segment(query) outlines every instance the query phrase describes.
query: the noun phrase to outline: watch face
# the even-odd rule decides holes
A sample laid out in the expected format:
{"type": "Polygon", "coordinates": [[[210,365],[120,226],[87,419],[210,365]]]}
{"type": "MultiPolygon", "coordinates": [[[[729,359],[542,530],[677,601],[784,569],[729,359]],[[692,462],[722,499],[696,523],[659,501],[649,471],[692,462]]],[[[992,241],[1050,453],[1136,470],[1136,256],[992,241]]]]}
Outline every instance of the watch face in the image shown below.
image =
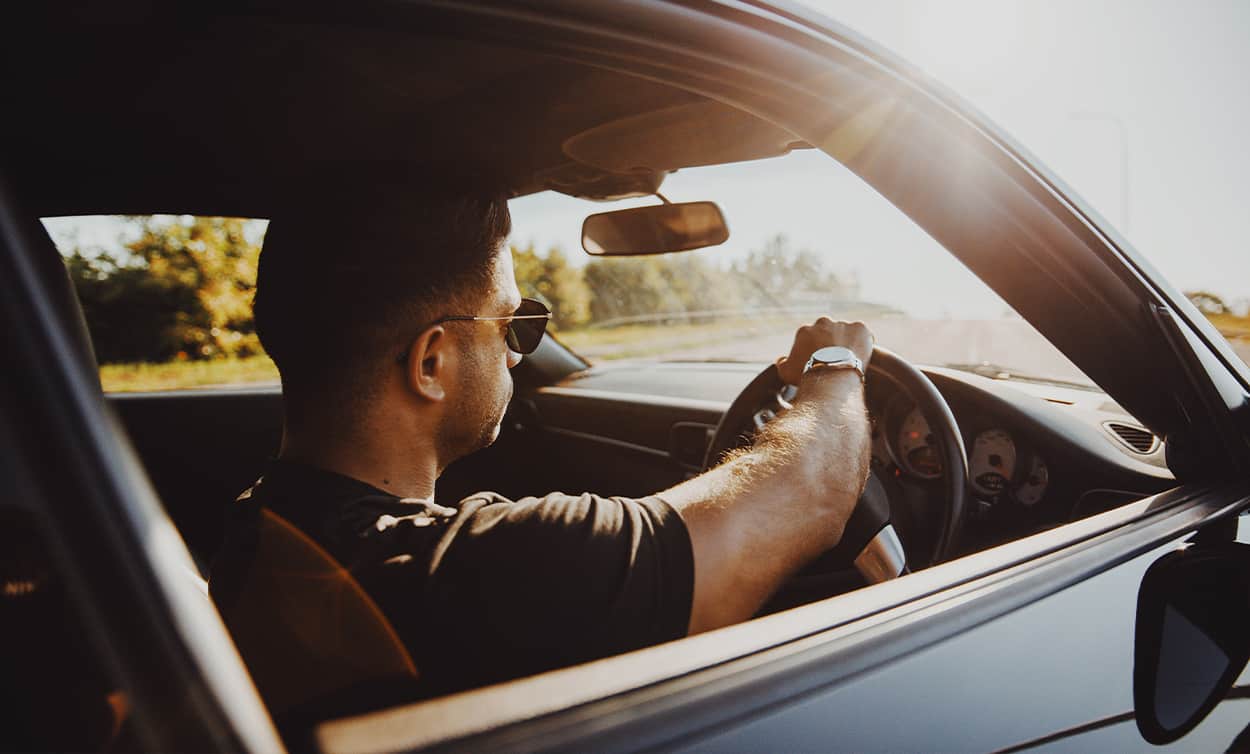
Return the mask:
{"type": "Polygon", "coordinates": [[[829,364],[849,361],[856,358],[855,353],[848,348],[840,346],[828,346],[815,350],[812,355],[812,361],[829,364]]]}

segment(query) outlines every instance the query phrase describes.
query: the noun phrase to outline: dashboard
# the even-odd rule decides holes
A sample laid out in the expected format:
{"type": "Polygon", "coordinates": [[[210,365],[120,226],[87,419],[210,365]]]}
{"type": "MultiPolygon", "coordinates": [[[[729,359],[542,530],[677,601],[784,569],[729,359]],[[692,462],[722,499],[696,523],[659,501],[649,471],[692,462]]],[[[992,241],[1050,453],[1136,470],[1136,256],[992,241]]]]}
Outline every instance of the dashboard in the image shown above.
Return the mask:
{"type": "MultiPolygon", "coordinates": [[[[975,550],[1108,509],[1175,485],[1165,463],[1162,443],[1101,391],[1065,385],[997,379],[949,368],[921,367],[947,401],[957,421],[968,460],[968,502],[963,551],[975,550]]],[[[686,476],[698,472],[708,437],[729,404],[765,365],[759,364],[691,362],[615,362],[570,376],[555,386],[538,388],[531,397],[532,420],[583,451],[587,443],[601,443],[614,460],[593,463],[601,472],[606,466],[627,464],[630,477],[621,479],[621,495],[655,491],[673,480],[652,475],[676,469],[686,476]],[[633,450],[634,460],[622,461],[633,450]]],[[[890,492],[892,515],[923,539],[941,510],[945,470],[928,421],[908,395],[890,382],[869,378],[867,402],[873,421],[872,468],[890,492]]]]}
{"type": "MultiPolygon", "coordinates": [[[[1162,443],[1101,391],[1052,383],[994,379],[953,369],[925,368],[925,372],[946,399],[958,423],[968,462],[968,501],[964,551],[971,551],[1102,511],[1169,486],[1173,480],[1165,462],[1162,443]]],[[[877,476],[891,479],[911,509],[910,516],[913,528],[932,528],[931,509],[937,504],[945,469],[928,420],[910,397],[887,382],[869,382],[868,403],[873,422],[872,465],[877,476]]]]}

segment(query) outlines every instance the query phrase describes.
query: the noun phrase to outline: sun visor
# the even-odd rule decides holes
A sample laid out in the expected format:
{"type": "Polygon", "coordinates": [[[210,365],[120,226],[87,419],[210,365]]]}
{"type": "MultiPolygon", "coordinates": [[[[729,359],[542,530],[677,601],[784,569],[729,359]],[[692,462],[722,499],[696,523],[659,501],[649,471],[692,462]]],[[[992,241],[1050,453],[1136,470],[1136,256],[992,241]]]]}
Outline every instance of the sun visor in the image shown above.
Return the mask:
{"type": "Polygon", "coordinates": [[[576,161],[614,174],[629,175],[670,172],[680,168],[753,160],[784,155],[793,149],[811,147],[793,134],[737,109],[715,102],[698,102],[653,111],[605,123],[570,137],[561,145],[565,154],[576,161]]]}

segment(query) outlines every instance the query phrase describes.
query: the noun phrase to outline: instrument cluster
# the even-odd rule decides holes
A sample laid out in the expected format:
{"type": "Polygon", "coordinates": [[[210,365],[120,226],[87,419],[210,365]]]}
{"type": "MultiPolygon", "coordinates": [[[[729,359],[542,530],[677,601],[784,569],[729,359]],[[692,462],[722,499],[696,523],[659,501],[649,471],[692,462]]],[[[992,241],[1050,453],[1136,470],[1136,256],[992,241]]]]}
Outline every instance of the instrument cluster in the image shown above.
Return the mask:
{"type": "MultiPolygon", "coordinates": [[[[1050,471],[1044,459],[1030,448],[1019,443],[1009,430],[997,427],[976,428],[975,435],[966,436],[971,493],[977,498],[990,504],[1009,499],[1027,507],[1036,505],[1043,499],[1050,481],[1050,471]]],[[[920,480],[938,480],[943,473],[942,453],[925,417],[909,400],[895,399],[877,416],[873,433],[873,464],[879,470],[894,466],[899,476],[920,480]]]]}

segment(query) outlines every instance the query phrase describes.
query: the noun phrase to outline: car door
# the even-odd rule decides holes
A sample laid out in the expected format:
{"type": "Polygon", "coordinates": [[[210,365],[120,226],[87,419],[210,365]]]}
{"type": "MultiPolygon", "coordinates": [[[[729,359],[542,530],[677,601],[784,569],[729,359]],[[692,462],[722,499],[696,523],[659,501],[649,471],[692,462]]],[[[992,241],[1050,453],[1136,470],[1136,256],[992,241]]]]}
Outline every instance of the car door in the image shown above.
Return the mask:
{"type": "MultiPolygon", "coordinates": [[[[923,637],[945,621],[938,612],[896,627],[896,644],[914,644],[912,648],[757,719],[675,748],[691,752],[752,751],[770,748],[798,751],[832,748],[862,751],[962,750],[1131,751],[1146,748],[1134,716],[1134,637],[1138,589],[1147,568],[1184,545],[1189,536],[1178,537],[1123,560],[1137,549],[1130,541],[1144,541],[1151,526],[1143,522],[1087,543],[1058,559],[1044,558],[993,585],[959,609],[959,628],[946,639],[926,646],[923,637]],[[1019,608],[994,617],[993,603],[1024,602],[1019,608]],[[1065,583],[1071,584],[1029,604],[1029,595],[1065,583]]],[[[1236,687],[1201,724],[1171,747],[1181,751],[1231,751],[1250,717],[1250,703],[1236,687]]],[[[1238,542],[1245,542],[1250,528],[1246,516],[1224,511],[1238,542]]],[[[1236,507],[1245,503],[1245,485],[1223,492],[1236,507]]],[[[1201,506],[1211,505],[1220,495],[1207,493],[1201,506]]],[[[1171,515],[1171,527],[1185,516],[1171,515]]]]}

